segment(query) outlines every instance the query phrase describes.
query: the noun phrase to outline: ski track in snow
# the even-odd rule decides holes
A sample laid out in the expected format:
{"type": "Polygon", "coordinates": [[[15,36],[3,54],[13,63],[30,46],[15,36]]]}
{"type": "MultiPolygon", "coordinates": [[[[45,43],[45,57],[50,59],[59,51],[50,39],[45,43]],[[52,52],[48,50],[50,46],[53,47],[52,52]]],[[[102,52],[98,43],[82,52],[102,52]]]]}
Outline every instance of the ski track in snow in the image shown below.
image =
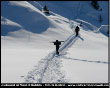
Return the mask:
{"type": "Polygon", "coordinates": [[[108,62],[100,61],[94,61],[82,59],[77,59],[64,56],[62,56],[63,59],[74,60],[78,61],[89,62],[102,64],[110,64],[108,62]]]}
{"type": "Polygon", "coordinates": [[[61,65],[62,66],[61,62],[63,61],[60,59],[64,58],[62,59],[74,60],[86,62],[89,62],[103,64],[108,64],[108,62],[98,61],[92,61],[80,59],[77,59],[64,56],[68,53],[65,51],[67,51],[69,47],[70,47],[75,43],[77,39],[81,39],[83,42],[83,38],[80,37],[82,36],[77,36],[76,38],[75,34],[73,34],[66,40],[65,41],[65,42],[61,45],[59,50],[60,54],[61,55],[57,57],[56,55],[55,57],[56,53],[54,50],[52,53],[51,53],[46,57],[39,62],[38,65],[35,66],[35,69],[31,70],[33,71],[28,72],[28,74],[25,79],[25,83],[67,83],[69,82],[67,78],[66,80],[64,73],[63,75],[64,72],[60,70],[61,65]]]}
{"type": "MultiPolygon", "coordinates": [[[[60,67],[63,65],[61,64],[62,60],[60,59],[64,58],[62,59],[67,59],[80,61],[89,62],[97,63],[108,64],[107,62],[97,61],[92,61],[84,60],[76,59],[64,56],[68,53],[65,51],[67,51],[69,47],[70,47],[75,43],[78,38],[82,40],[82,41],[84,40],[81,36],[77,36],[76,38],[75,34],[72,34],[71,36],[66,39],[64,43],[60,46],[59,53],[60,51],[60,56],[57,57],[56,55],[55,57],[56,53],[54,50],[52,53],[48,54],[48,56],[41,60],[35,67],[32,71],[28,72],[27,76],[24,79],[26,84],[27,83],[65,83],[69,82],[67,78],[66,80],[64,73],[63,75],[64,72],[60,70],[60,67]]],[[[56,18],[57,20],[54,19],[54,21],[58,21],[58,20],[63,21],[67,23],[69,23],[69,22],[66,18],[62,18],[66,20],[64,20],[60,19],[63,17],[60,18],[60,16],[52,12],[50,13],[59,17],[57,18],[56,18]]]]}
{"type": "Polygon", "coordinates": [[[34,69],[28,73],[28,74],[25,79],[25,83],[67,83],[68,81],[69,80],[65,79],[65,76],[61,70],[60,72],[61,63],[61,59],[58,59],[67,53],[63,51],[67,50],[74,42],[75,44],[75,41],[79,38],[77,37],[73,34],[61,45],[61,46],[59,50],[59,52],[61,52],[60,54],[62,55],[57,57],[55,56],[56,54],[56,52],[54,51],[51,53],[46,57],[44,58],[46,59],[42,59],[36,67],[35,65],[35,69],[34,69]]]}
{"type": "MultiPolygon", "coordinates": [[[[66,83],[69,81],[65,79],[65,76],[62,71],[60,71],[61,64],[61,60],[60,58],[59,60],[60,56],[56,57],[55,54],[56,56],[56,52],[54,51],[51,53],[46,57],[39,62],[38,65],[35,66],[35,70],[34,68],[32,71],[28,72],[28,75],[24,78],[25,82],[26,83],[66,83]]],[[[73,44],[77,39],[75,35],[73,34],[66,40],[65,41],[60,47],[59,52],[61,52],[60,54],[61,56],[66,54],[65,49],[69,48],[69,46],[73,44]]],[[[61,15],[54,14],[56,13],[51,12],[51,14],[58,16],[58,18],[59,20],[59,17],[61,18],[63,18],[59,16],[61,15]]],[[[65,18],[62,19],[66,19],[64,20],[60,19],[61,20],[68,23],[68,20],[65,18]]]]}
{"type": "MultiPolygon", "coordinates": [[[[72,34],[72,35],[68,37],[65,41],[60,47],[59,52],[60,52],[60,56],[56,56],[56,54],[55,50],[47,55],[45,58],[41,59],[35,67],[34,65],[34,67],[31,71],[30,70],[26,76],[22,76],[20,77],[24,78],[24,83],[68,83],[69,81],[70,80],[66,79],[64,72],[61,69],[62,63],[62,59],[66,59],[71,60],[79,61],[91,63],[105,64],[109,64],[108,62],[100,61],[94,61],[82,59],[79,59],[65,56],[67,53],[68,48],[69,48],[79,39],[81,39],[83,42],[84,40],[80,35],[76,37],[75,34],[72,34]]],[[[66,18],[59,15],[51,11],[50,10],[51,15],[46,15],[50,20],[50,18],[56,22],[61,24],[62,22],[70,24],[72,30],[73,27],[74,29],[74,21],[71,20],[71,21],[66,18]],[[52,17],[55,16],[56,16],[56,18],[52,17]]],[[[77,24],[77,25],[81,23],[82,22],[84,27],[83,28],[85,27],[85,31],[86,29],[90,29],[95,32],[99,31],[99,30],[101,27],[99,29],[97,28],[93,25],[92,24],[82,20],[78,19],[76,20],[77,24]]],[[[6,24],[10,22],[10,25],[13,25],[21,27],[19,24],[15,24],[15,23],[8,20],[7,19],[7,23],[1,22],[4,24],[6,24]]],[[[78,11],[77,14],[75,18],[77,18],[80,13],[79,13],[82,7],[79,1],[78,9],[77,7],[78,11]]],[[[42,10],[43,6],[41,6],[37,1],[36,3],[36,5],[37,3],[42,10]]],[[[32,8],[36,11],[37,11],[33,6],[32,8]]]]}

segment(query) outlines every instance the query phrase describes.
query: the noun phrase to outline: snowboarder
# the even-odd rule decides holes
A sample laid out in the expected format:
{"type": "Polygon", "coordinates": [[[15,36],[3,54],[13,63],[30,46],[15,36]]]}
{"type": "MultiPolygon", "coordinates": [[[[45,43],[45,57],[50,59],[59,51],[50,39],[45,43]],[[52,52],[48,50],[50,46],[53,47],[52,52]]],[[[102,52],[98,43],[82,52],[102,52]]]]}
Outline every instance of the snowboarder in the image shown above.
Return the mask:
{"type": "Polygon", "coordinates": [[[56,40],[57,41],[53,42],[55,46],[56,44],[56,54],[59,55],[59,51],[57,50],[59,50],[59,46],[62,44],[60,43],[65,41],[60,41],[56,40]]]}
{"type": "Polygon", "coordinates": [[[79,32],[80,30],[78,26],[75,28],[76,36],[80,35],[79,34],[79,32]]]}

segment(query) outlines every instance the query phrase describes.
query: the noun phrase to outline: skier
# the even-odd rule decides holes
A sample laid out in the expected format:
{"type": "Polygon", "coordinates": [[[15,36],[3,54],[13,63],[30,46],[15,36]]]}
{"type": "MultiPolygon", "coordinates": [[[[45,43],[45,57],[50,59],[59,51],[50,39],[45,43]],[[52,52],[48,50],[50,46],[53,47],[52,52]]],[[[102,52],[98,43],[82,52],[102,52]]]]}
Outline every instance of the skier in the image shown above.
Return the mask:
{"type": "Polygon", "coordinates": [[[79,34],[79,32],[80,30],[78,26],[75,28],[76,36],[80,35],[79,34]]]}
{"type": "Polygon", "coordinates": [[[59,51],[57,50],[59,50],[59,46],[62,44],[60,43],[65,41],[60,41],[56,40],[57,41],[53,42],[55,46],[56,44],[56,54],[59,55],[59,51]]]}

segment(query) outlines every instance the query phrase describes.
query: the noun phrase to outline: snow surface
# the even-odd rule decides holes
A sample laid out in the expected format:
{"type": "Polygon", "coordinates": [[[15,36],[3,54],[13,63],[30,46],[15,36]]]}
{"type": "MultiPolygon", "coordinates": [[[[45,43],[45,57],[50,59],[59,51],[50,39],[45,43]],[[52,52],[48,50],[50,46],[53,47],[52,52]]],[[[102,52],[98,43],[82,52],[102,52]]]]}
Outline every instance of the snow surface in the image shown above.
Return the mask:
{"type": "MultiPolygon", "coordinates": [[[[86,10],[89,11],[91,9],[96,12],[93,8],[89,6],[88,2],[61,2],[47,2],[46,3],[49,7],[50,5],[49,9],[51,10],[49,15],[42,13],[42,8],[45,3],[46,2],[24,1],[2,1],[1,6],[2,4],[1,13],[1,29],[2,33],[1,40],[1,82],[4,83],[60,83],[107,83],[108,81],[108,38],[105,33],[105,28],[107,31],[107,20],[104,21],[103,25],[105,25],[104,27],[100,25],[97,21],[93,24],[90,19],[83,19],[83,14],[81,18],[76,15],[82,13],[81,7],[80,6],[78,10],[76,9],[77,14],[73,15],[73,17],[77,16],[74,21],[67,13],[69,14],[73,13],[68,11],[65,9],[73,7],[78,6],[78,3],[88,5],[89,8],[86,10]],[[55,53],[55,48],[54,44],[51,43],[56,40],[58,40],[65,41],[60,47],[60,56],[56,56],[55,53]],[[80,24],[82,22],[83,26],[80,26],[80,35],[76,38],[74,30],[77,25],[81,25],[80,24]],[[67,8],[64,8],[66,4],[67,8]],[[65,15],[65,12],[63,11],[67,11],[65,15]],[[59,6],[58,8],[56,7],[59,6]]],[[[106,18],[107,16],[107,11],[103,10],[106,14],[106,18]]],[[[103,9],[104,8],[105,8],[102,3],[101,5],[103,9]]]]}
{"type": "Polygon", "coordinates": [[[102,25],[107,25],[108,23],[108,17],[109,19],[108,15],[109,16],[108,10],[109,4],[108,6],[108,1],[98,1],[100,8],[102,8],[102,11],[99,11],[95,9],[91,6],[91,1],[61,1],[63,2],[54,1],[50,2],[52,1],[47,1],[41,2],[43,1],[38,1],[42,6],[47,5],[47,6],[50,10],[63,16],[69,19],[73,20],[77,19],[81,19],[93,24],[94,25],[97,27],[100,27],[102,25]],[[99,15],[101,15],[103,20],[103,21],[104,22],[100,23],[98,17],[99,19],[99,15]]]}

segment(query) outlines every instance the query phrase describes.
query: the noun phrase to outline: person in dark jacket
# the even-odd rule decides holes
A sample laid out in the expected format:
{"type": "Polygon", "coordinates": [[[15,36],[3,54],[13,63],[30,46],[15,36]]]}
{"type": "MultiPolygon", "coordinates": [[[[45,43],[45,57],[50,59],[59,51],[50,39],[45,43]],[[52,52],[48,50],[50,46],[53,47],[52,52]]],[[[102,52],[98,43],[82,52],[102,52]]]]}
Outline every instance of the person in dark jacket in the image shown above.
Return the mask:
{"type": "Polygon", "coordinates": [[[79,34],[80,28],[78,26],[75,28],[76,36],[80,35],[79,34]]]}
{"type": "Polygon", "coordinates": [[[60,41],[56,40],[57,41],[53,42],[55,46],[56,44],[56,54],[59,55],[59,51],[58,51],[61,44],[61,42],[65,42],[64,41],[60,41]]]}

